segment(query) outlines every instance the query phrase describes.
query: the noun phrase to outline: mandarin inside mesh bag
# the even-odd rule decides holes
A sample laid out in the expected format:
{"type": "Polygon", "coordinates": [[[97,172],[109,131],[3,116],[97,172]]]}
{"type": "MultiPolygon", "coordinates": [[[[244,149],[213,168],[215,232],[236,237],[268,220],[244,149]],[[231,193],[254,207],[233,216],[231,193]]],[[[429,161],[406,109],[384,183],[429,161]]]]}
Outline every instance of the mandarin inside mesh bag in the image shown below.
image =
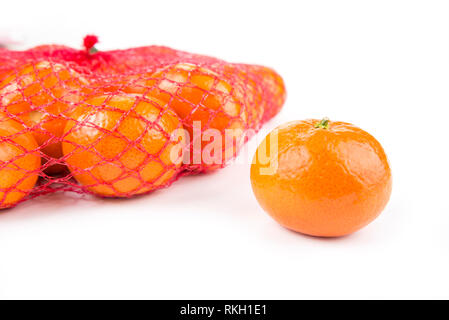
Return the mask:
{"type": "Polygon", "coordinates": [[[71,191],[109,197],[128,197],[149,192],[169,185],[182,175],[219,169],[235,156],[248,137],[248,130],[257,131],[262,124],[278,113],[285,100],[285,88],[281,77],[272,69],[260,66],[228,63],[218,59],[157,46],[98,52],[94,48],[96,37],[85,37],[85,50],[76,50],[65,46],[45,45],[25,51],[0,50],[0,208],[6,208],[39,195],[59,191],[71,191]]]}

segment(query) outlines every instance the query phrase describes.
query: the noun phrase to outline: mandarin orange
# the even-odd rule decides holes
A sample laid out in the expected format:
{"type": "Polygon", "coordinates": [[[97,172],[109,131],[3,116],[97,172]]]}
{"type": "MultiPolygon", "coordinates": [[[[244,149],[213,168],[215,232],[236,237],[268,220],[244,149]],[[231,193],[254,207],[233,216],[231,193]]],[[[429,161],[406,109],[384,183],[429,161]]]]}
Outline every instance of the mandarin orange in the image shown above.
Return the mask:
{"type": "Polygon", "coordinates": [[[79,103],[81,99],[83,88],[87,83],[85,79],[69,67],[48,61],[41,61],[33,63],[27,63],[19,67],[5,78],[0,84],[0,101],[1,111],[22,121],[25,126],[31,128],[34,136],[42,151],[50,162],[46,165],[48,169],[47,173],[57,173],[63,168],[59,163],[59,159],[62,155],[60,139],[66,123],[65,115],[72,104],[79,103]]]}
{"type": "Polygon", "coordinates": [[[37,180],[41,163],[41,159],[38,150],[38,146],[33,136],[19,123],[13,120],[9,119],[4,115],[0,113],[0,208],[7,208],[15,205],[27,195],[33,188],[37,180]]]}
{"type": "Polygon", "coordinates": [[[265,122],[271,119],[281,110],[286,98],[286,89],[282,78],[277,72],[270,68],[258,65],[236,64],[229,64],[224,67],[225,75],[232,81],[234,88],[234,94],[239,100],[244,102],[248,109],[248,124],[251,129],[258,129],[265,122]]]}
{"type": "Polygon", "coordinates": [[[177,113],[189,135],[190,149],[190,156],[188,168],[191,170],[208,171],[222,167],[229,160],[233,157],[242,143],[244,131],[247,127],[247,112],[242,103],[233,94],[233,88],[230,83],[225,80],[212,70],[189,63],[179,63],[174,65],[170,65],[159,70],[155,73],[129,77],[121,88],[125,92],[143,94],[150,97],[154,97],[165,102],[177,113]]]}
{"type": "Polygon", "coordinates": [[[115,197],[126,197],[147,192],[167,184],[173,181],[180,169],[182,162],[182,149],[185,144],[184,132],[178,116],[161,101],[123,93],[111,95],[101,95],[89,98],[86,102],[74,109],[66,126],[62,145],[65,160],[73,175],[79,183],[89,191],[100,196],[115,197]]]}
{"type": "Polygon", "coordinates": [[[251,167],[251,180],[254,193],[261,206],[278,222],[285,227],[308,235],[328,237],[343,236],[354,232],[365,226],[377,217],[385,207],[389,199],[392,187],[392,175],[387,157],[379,142],[372,136],[363,130],[348,123],[325,120],[310,120],[290,122],[275,129],[268,135],[259,147],[251,167]],[[267,150],[271,150],[267,156],[267,150]]]}

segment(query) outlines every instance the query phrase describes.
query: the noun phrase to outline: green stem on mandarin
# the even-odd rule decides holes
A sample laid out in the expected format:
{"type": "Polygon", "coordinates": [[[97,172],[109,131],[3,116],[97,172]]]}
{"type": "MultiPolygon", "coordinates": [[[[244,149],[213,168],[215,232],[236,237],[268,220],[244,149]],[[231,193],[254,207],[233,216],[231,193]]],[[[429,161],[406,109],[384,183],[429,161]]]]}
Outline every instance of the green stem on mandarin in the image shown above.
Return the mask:
{"type": "Polygon", "coordinates": [[[314,125],[315,128],[328,129],[329,127],[329,120],[330,122],[329,118],[326,117],[324,118],[319,122],[314,125]]]}

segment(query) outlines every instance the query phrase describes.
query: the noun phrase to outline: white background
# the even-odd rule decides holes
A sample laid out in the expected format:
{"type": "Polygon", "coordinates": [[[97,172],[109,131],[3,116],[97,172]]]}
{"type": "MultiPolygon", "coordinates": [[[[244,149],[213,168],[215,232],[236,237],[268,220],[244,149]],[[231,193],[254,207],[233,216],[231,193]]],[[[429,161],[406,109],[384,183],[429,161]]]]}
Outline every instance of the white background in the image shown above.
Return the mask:
{"type": "Polygon", "coordinates": [[[53,42],[79,47],[84,34],[95,33],[101,38],[99,49],[123,48],[138,45],[159,44],[219,57],[229,61],[264,64],[275,68],[284,77],[288,90],[288,100],[281,114],[265,128],[270,128],[290,120],[327,116],[334,120],[351,122],[373,134],[383,145],[390,159],[394,176],[393,194],[389,204],[381,216],[368,227],[348,237],[327,240],[304,236],[282,229],[260,208],[251,191],[248,163],[234,164],[215,174],[184,178],[165,190],[130,200],[77,199],[67,195],[55,195],[36,199],[0,214],[0,298],[292,298],[449,298],[449,159],[448,144],[449,112],[449,1],[176,1],[77,1],[72,3],[18,0],[1,3],[0,33],[21,41],[23,48],[42,43],[53,42]]]}

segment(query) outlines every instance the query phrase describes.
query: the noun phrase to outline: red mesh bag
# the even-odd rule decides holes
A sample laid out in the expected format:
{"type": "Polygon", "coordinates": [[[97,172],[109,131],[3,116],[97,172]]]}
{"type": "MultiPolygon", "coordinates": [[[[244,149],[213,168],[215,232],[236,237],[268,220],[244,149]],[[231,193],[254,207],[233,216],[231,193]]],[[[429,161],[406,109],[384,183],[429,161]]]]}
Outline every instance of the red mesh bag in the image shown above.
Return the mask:
{"type": "Polygon", "coordinates": [[[285,101],[285,88],[281,77],[274,70],[260,66],[228,63],[215,58],[174,50],[166,47],[154,46],[99,52],[95,50],[96,37],[85,37],[86,50],[76,50],[65,46],[45,45],[25,51],[0,50],[0,208],[11,207],[22,201],[42,194],[59,191],[70,191],[108,197],[128,197],[149,192],[169,185],[182,175],[214,170],[222,167],[235,156],[248,137],[248,130],[257,131],[267,121],[277,114],[285,101]]]}

